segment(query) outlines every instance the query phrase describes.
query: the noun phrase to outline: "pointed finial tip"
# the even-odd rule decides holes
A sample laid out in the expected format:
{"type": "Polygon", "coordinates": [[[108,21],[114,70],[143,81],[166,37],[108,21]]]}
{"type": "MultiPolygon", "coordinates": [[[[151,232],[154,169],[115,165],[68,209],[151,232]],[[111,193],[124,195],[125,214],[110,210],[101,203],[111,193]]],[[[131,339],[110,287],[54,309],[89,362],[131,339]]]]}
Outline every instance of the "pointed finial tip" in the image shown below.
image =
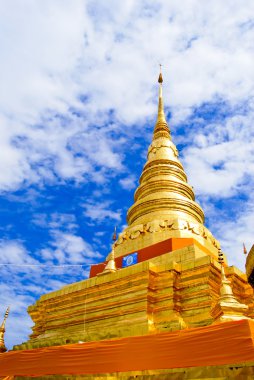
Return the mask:
{"type": "Polygon", "coordinates": [[[162,73],[159,74],[158,83],[162,84],[163,82],[163,80],[162,73]]]}
{"type": "Polygon", "coordinates": [[[160,65],[160,71],[158,81],[158,83],[162,84],[163,83],[162,70],[161,69],[162,65],[160,63],[159,67],[160,65]]]}
{"type": "Polygon", "coordinates": [[[246,256],[247,253],[247,250],[244,242],[243,245],[243,252],[246,256]]]}
{"type": "Polygon", "coordinates": [[[114,228],[114,232],[112,237],[112,241],[114,242],[118,239],[117,238],[116,225],[114,228]]]}

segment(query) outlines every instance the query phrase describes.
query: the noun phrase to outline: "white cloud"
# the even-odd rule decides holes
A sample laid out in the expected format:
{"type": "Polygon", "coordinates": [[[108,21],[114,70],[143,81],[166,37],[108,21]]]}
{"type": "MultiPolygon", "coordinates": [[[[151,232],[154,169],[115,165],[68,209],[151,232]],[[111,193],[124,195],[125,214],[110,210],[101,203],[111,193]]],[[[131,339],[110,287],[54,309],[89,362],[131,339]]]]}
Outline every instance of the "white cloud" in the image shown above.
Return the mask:
{"type": "Polygon", "coordinates": [[[124,177],[119,182],[123,189],[130,190],[131,190],[137,187],[137,178],[135,176],[131,175],[124,177]]]}
{"type": "Polygon", "coordinates": [[[56,230],[51,233],[54,239],[48,243],[55,248],[51,252],[51,260],[55,259],[61,264],[65,263],[76,264],[87,265],[93,262],[95,258],[101,257],[101,254],[94,250],[90,244],[86,242],[82,237],[68,233],[56,230]]]}
{"type": "Polygon", "coordinates": [[[85,241],[83,237],[79,236],[77,232],[78,226],[75,215],[55,212],[49,215],[45,214],[36,214],[32,221],[34,224],[42,228],[47,229],[50,237],[47,243],[47,246],[39,250],[36,254],[44,262],[49,265],[52,264],[68,264],[73,265],[77,264],[86,266],[92,263],[97,259],[102,257],[101,255],[92,245],[85,241]]]}
{"type": "Polygon", "coordinates": [[[106,219],[114,220],[116,221],[120,221],[121,219],[121,212],[120,210],[114,211],[112,211],[111,202],[106,201],[97,203],[93,202],[88,202],[85,204],[83,204],[85,211],[84,213],[85,217],[90,219],[94,222],[98,223],[103,221],[106,219]]]}
{"type": "Polygon", "coordinates": [[[229,220],[217,220],[214,224],[214,228],[223,248],[229,259],[229,265],[234,265],[238,267],[245,272],[245,263],[246,257],[243,253],[243,244],[244,242],[248,251],[249,251],[254,243],[253,235],[254,223],[254,207],[253,196],[251,201],[247,202],[243,205],[241,210],[237,213],[232,213],[229,220]]]}
{"type": "Polygon", "coordinates": [[[32,223],[43,228],[48,228],[52,230],[59,229],[66,229],[69,231],[74,231],[76,230],[78,226],[77,224],[75,215],[73,214],[61,213],[56,212],[49,214],[43,213],[39,213],[35,214],[32,220],[32,223]]]}
{"type": "Polygon", "coordinates": [[[7,240],[1,239],[0,242],[0,256],[1,264],[9,263],[10,264],[34,264],[37,262],[28,252],[21,242],[13,240],[7,240]]]}
{"type": "Polygon", "coordinates": [[[169,3],[161,1],[151,4],[145,1],[137,3],[129,1],[125,4],[114,1],[96,3],[77,1],[71,5],[66,1],[44,1],[42,5],[28,0],[21,6],[11,1],[1,5],[1,36],[0,40],[1,52],[0,70],[2,95],[0,99],[1,134],[0,151],[1,174],[0,187],[4,190],[16,188],[25,181],[36,182],[43,180],[54,181],[58,177],[64,180],[71,178],[82,182],[89,174],[89,180],[103,181],[98,172],[93,175],[95,165],[119,171],[123,170],[120,150],[124,148],[123,141],[118,142],[118,149],[101,126],[110,119],[109,110],[114,110],[115,119],[127,125],[141,123],[142,128],[145,121],[154,116],[156,98],[154,80],[158,62],[164,62],[165,90],[165,103],[170,104],[175,122],[183,119],[192,112],[192,108],[219,96],[233,104],[253,96],[254,73],[252,68],[253,56],[253,38],[254,30],[250,21],[254,15],[251,0],[231,2],[215,0],[209,5],[196,0],[189,1],[181,8],[176,0],[169,3]],[[24,142],[14,143],[16,136],[21,136],[24,142]],[[92,122],[95,127],[88,132],[87,126],[92,122]],[[79,99],[82,94],[85,101],[84,105],[79,99]],[[64,119],[56,118],[55,114],[61,114],[64,119]],[[77,113],[81,113],[81,121],[77,113]]]}
{"type": "Polygon", "coordinates": [[[204,128],[199,128],[196,136],[194,135],[193,145],[185,149],[183,162],[194,186],[197,194],[221,197],[227,197],[242,192],[248,193],[251,185],[254,179],[254,136],[252,130],[252,123],[254,120],[254,113],[247,116],[229,116],[226,120],[222,120],[217,124],[213,124],[204,128]],[[245,180],[249,177],[248,181],[245,180]]]}

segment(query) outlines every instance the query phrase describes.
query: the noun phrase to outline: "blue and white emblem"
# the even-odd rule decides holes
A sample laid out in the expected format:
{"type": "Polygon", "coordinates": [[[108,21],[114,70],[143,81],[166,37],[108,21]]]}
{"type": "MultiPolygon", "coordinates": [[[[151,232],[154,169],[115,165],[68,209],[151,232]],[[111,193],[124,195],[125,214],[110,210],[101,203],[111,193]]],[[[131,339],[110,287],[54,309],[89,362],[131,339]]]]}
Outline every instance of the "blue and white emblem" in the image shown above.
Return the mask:
{"type": "Polygon", "coordinates": [[[134,254],[131,254],[127,256],[123,257],[122,267],[127,267],[133,265],[137,263],[137,255],[139,254],[135,253],[132,253],[134,254]]]}

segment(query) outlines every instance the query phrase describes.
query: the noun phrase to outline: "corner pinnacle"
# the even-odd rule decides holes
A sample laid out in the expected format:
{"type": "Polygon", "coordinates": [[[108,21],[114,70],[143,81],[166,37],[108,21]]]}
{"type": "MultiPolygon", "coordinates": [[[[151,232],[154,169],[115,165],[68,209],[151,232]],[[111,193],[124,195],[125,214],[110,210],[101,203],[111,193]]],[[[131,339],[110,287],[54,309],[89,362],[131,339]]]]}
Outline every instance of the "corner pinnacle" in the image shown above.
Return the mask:
{"type": "Polygon", "coordinates": [[[162,84],[163,82],[162,72],[161,69],[162,65],[160,63],[159,67],[160,65],[160,71],[158,81],[158,83],[162,84]]]}
{"type": "Polygon", "coordinates": [[[109,260],[103,272],[104,273],[109,273],[116,272],[117,270],[115,261],[114,244],[112,246],[112,250],[109,257],[109,260]]]}
{"type": "Polygon", "coordinates": [[[1,328],[5,328],[6,321],[9,314],[10,308],[9,306],[8,306],[5,313],[3,321],[0,327],[1,328]]]}
{"type": "Polygon", "coordinates": [[[115,250],[115,245],[117,238],[116,225],[114,228],[114,232],[112,238],[113,243],[112,246],[112,250],[108,257],[109,257],[109,259],[106,265],[104,271],[100,274],[103,274],[115,272],[117,271],[117,269],[115,261],[115,255],[114,248],[115,250]]]}
{"type": "Polygon", "coordinates": [[[0,353],[6,352],[7,350],[7,349],[4,342],[5,327],[6,321],[7,318],[9,313],[10,307],[8,307],[5,313],[3,322],[2,323],[0,327],[0,353]]]}

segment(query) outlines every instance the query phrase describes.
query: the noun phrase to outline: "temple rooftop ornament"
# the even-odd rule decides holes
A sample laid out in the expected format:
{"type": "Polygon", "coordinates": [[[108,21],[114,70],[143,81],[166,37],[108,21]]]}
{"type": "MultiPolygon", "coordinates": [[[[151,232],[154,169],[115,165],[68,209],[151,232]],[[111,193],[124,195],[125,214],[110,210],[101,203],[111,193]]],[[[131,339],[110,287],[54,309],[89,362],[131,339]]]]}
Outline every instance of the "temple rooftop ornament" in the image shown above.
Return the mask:
{"type": "Polygon", "coordinates": [[[6,346],[5,345],[4,339],[5,329],[6,322],[9,312],[10,308],[9,306],[6,310],[3,321],[0,327],[0,353],[6,352],[7,350],[6,346]]]}
{"type": "Polygon", "coordinates": [[[117,240],[116,227],[115,225],[114,230],[114,232],[112,238],[113,243],[112,246],[112,250],[108,258],[109,259],[105,267],[105,268],[101,274],[105,274],[109,273],[116,272],[117,268],[116,269],[115,256],[114,252],[115,248],[115,241],[117,240]]]}
{"type": "Polygon", "coordinates": [[[215,322],[222,322],[246,319],[246,315],[248,311],[248,306],[245,304],[239,302],[234,295],[231,286],[231,282],[226,278],[224,267],[221,263],[221,279],[220,296],[216,305],[211,312],[211,313],[215,320],[215,322]]]}
{"type": "Polygon", "coordinates": [[[114,245],[113,243],[112,248],[112,250],[109,256],[109,260],[102,274],[116,272],[117,270],[115,262],[114,245]]]}

